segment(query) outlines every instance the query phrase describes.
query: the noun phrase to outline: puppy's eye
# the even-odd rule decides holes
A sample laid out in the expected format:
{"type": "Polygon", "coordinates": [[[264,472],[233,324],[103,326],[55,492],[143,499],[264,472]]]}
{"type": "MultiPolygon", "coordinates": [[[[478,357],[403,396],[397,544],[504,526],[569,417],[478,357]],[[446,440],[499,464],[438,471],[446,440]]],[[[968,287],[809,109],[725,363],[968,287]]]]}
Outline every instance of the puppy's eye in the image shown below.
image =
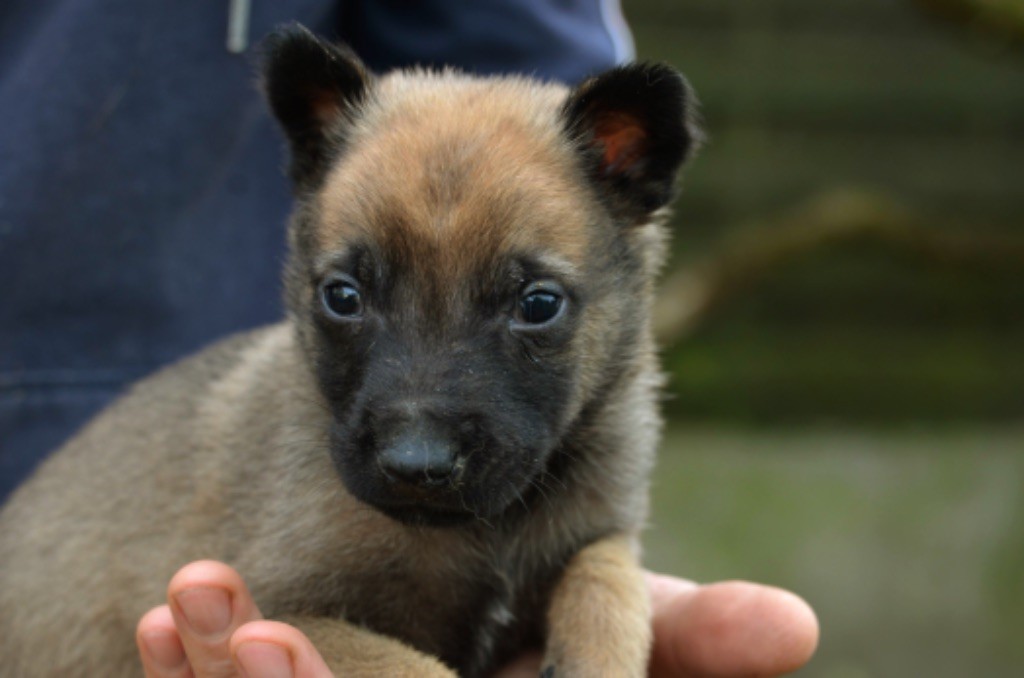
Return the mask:
{"type": "Polygon", "coordinates": [[[323,304],[330,315],[341,318],[348,319],[360,316],[363,309],[361,294],[354,284],[345,280],[333,280],[321,286],[321,293],[323,304]]]}
{"type": "Polygon", "coordinates": [[[558,315],[563,303],[563,297],[555,291],[544,289],[537,289],[526,293],[521,298],[519,304],[519,319],[526,324],[539,325],[550,321],[558,315]]]}

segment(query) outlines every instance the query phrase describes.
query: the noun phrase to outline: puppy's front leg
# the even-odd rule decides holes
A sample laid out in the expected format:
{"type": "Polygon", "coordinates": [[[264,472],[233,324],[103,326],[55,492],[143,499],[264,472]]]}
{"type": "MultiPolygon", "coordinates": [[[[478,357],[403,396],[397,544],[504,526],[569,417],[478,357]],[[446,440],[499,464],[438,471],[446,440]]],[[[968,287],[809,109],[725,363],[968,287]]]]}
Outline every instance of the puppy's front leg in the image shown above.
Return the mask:
{"type": "Polygon", "coordinates": [[[554,590],[547,617],[548,625],[545,656],[541,675],[545,678],[638,677],[646,674],[651,641],[649,596],[640,566],[634,554],[632,537],[618,535],[595,542],[574,556],[554,590]]]}
{"type": "Polygon", "coordinates": [[[319,617],[290,617],[283,620],[304,632],[319,652],[335,676],[349,678],[379,678],[383,676],[399,678],[456,678],[456,674],[437,659],[422,653],[394,639],[364,629],[342,620],[319,617]]]}

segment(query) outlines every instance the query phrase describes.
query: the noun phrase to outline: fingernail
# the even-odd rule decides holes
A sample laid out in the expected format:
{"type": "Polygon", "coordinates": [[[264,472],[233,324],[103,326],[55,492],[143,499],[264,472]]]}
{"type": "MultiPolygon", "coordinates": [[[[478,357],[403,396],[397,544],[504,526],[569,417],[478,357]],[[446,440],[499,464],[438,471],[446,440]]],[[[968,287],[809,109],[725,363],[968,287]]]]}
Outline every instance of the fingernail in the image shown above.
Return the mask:
{"type": "Polygon", "coordinates": [[[160,668],[169,669],[177,668],[185,662],[186,658],[183,647],[176,633],[163,630],[154,630],[142,634],[141,638],[150,657],[160,668]]]}
{"type": "Polygon", "coordinates": [[[187,589],[176,594],[175,598],[189,625],[200,635],[211,635],[226,631],[233,617],[231,599],[227,591],[213,587],[200,587],[202,588],[187,589]]]}
{"type": "Polygon", "coordinates": [[[292,678],[293,674],[292,663],[289,652],[284,648],[276,644],[254,641],[242,644],[238,647],[235,653],[236,660],[242,671],[244,678],[292,678]]]}

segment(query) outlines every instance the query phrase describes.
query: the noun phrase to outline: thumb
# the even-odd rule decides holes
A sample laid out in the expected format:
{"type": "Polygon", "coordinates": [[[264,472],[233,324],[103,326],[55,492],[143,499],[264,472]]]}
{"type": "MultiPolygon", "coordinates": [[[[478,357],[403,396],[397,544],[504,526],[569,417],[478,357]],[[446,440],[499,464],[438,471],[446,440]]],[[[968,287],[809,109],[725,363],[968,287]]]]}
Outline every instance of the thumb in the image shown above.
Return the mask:
{"type": "Polygon", "coordinates": [[[650,574],[648,580],[652,595],[654,643],[650,675],[656,678],[702,676],[777,676],[796,670],[808,662],[816,649],[819,633],[817,619],[807,603],[794,594],[777,588],[737,581],[702,586],[665,576],[650,574]]]}

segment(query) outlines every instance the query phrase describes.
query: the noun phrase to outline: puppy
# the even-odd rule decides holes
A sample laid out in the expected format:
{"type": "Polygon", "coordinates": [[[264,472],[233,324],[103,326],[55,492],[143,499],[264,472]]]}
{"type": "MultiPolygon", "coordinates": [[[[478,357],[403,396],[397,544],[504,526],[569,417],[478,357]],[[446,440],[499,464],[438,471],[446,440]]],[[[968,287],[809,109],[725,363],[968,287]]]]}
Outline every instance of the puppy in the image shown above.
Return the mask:
{"type": "Polygon", "coordinates": [[[352,54],[295,26],[271,36],[263,75],[269,103],[289,142],[295,207],[289,228],[290,256],[284,273],[288,314],[283,323],[229,339],[142,382],[77,435],[15,494],[0,516],[0,650],[4,676],[137,675],[133,630],[142,612],[162,601],[167,580],[184,563],[205,557],[229,562],[245,577],[263,613],[301,628],[340,676],[482,676],[529,647],[544,648],[544,676],[639,676],[645,672],[650,641],[648,597],[637,560],[638,535],[645,520],[647,485],[660,425],[656,404],[660,382],[650,329],[653,280],[662,260],[665,238],[659,217],[673,193],[677,173],[695,144],[691,96],[683,78],[666,65],[629,65],[595,77],[573,90],[520,78],[479,79],[448,71],[371,75],[352,54]]]}

